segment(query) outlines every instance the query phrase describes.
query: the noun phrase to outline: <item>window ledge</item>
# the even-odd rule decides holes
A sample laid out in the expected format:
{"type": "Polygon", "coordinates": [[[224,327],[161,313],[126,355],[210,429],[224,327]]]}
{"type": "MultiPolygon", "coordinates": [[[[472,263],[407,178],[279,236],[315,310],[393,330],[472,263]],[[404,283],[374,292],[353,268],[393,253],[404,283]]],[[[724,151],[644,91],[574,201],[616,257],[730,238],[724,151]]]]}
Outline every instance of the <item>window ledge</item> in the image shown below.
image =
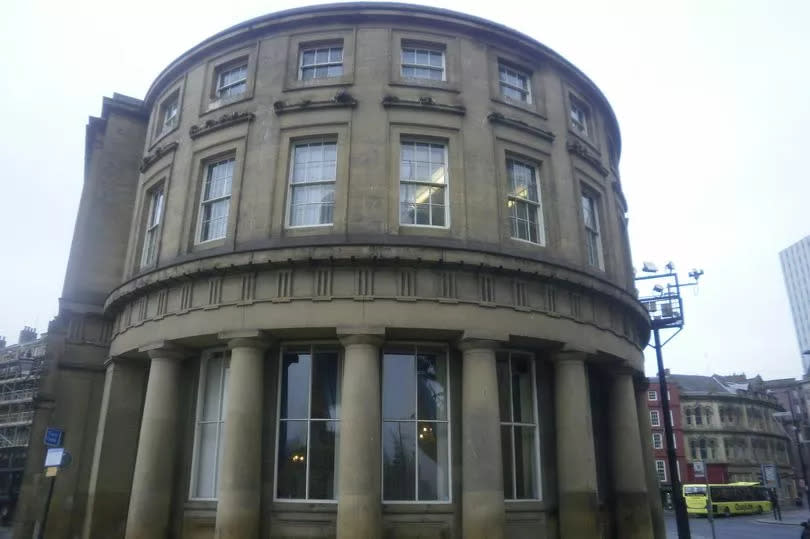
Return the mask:
{"type": "Polygon", "coordinates": [[[410,502],[406,501],[401,503],[393,502],[383,502],[383,513],[421,513],[444,514],[454,514],[457,508],[453,502],[447,501],[438,501],[429,503],[419,502],[410,502]]]}
{"type": "Polygon", "coordinates": [[[154,149],[153,153],[149,154],[143,158],[139,171],[142,173],[146,172],[150,167],[164,156],[176,150],[179,144],[176,140],[163,146],[159,146],[154,149]]]}
{"type": "Polygon", "coordinates": [[[554,142],[555,135],[551,132],[538,127],[532,126],[527,123],[517,119],[509,118],[498,112],[492,112],[487,117],[490,122],[494,124],[498,124],[514,128],[542,138],[550,142],[554,142]]]}
{"type": "Polygon", "coordinates": [[[332,98],[328,100],[314,101],[306,99],[300,101],[296,103],[287,103],[281,100],[273,102],[273,108],[276,115],[281,115],[285,113],[308,110],[320,110],[334,108],[355,108],[358,102],[344,88],[335,94],[332,98]]]}
{"type": "Polygon", "coordinates": [[[189,135],[193,140],[211,132],[244,122],[251,122],[256,116],[250,112],[240,112],[236,111],[224,114],[218,118],[212,118],[199,125],[192,125],[189,130],[189,135]]]}
{"type": "Polygon", "coordinates": [[[430,97],[421,97],[417,100],[411,100],[401,99],[395,96],[387,95],[382,100],[383,107],[388,108],[399,108],[429,110],[439,112],[443,112],[460,115],[466,115],[466,108],[462,105],[457,105],[441,104],[436,102],[430,97]]]}

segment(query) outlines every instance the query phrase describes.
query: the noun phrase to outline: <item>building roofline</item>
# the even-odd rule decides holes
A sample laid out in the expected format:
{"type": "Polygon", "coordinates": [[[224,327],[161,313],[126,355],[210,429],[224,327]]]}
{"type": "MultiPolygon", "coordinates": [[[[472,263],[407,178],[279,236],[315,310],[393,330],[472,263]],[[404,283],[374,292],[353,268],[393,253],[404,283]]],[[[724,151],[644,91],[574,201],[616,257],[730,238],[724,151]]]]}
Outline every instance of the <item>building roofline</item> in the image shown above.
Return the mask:
{"type": "Polygon", "coordinates": [[[608,100],[596,84],[575,65],[550,48],[531,37],[501,24],[483,18],[446,9],[413,4],[386,2],[349,2],[334,4],[318,4],[274,12],[247,20],[225,29],[211,36],[184,52],[163,69],[150,86],[144,99],[145,104],[152,103],[163,89],[192,65],[213,51],[240,41],[253,34],[265,34],[275,29],[281,30],[293,26],[317,24],[320,18],[332,23],[347,17],[363,20],[409,16],[424,17],[424,22],[451,24],[471,30],[488,33],[491,37],[509,42],[513,45],[542,55],[564,69],[587,86],[588,90],[599,100],[610,120],[617,153],[621,154],[621,135],[615,114],[608,100]]]}

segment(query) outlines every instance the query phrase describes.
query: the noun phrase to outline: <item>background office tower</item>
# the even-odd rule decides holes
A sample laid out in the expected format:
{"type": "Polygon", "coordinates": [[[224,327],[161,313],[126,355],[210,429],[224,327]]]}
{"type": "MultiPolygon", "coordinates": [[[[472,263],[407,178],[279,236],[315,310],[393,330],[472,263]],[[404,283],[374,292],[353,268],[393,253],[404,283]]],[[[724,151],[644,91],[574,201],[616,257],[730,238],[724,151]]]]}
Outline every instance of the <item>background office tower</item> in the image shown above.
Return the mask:
{"type": "Polygon", "coordinates": [[[805,354],[804,351],[810,351],[810,235],[799,241],[780,252],[780,258],[799,347],[799,351],[802,355],[803,371],[807,374],[810,361],[810,354],[805,354]]]}

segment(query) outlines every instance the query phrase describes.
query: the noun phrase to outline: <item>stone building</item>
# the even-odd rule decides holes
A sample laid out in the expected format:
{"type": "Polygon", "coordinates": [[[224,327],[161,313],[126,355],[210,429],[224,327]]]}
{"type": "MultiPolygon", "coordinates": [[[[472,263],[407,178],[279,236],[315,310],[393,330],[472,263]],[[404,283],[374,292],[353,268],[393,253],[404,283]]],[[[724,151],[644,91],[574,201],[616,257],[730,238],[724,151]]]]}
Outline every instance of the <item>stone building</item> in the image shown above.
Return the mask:
{"type": "Polygon", "coordinates": [[[777,466],[781,485],[778,492],[781,498],[787,500],[795,500],[797,489],[789,455],[790,439],[782,425],[773,415],[785,412],[775,397],[768,391],[760,377],[748,379],[744,375],[716,376],[671,375],[670,379],[680,387],[681,421],[688,465],[683,482],[695,482],[692,461],[705,460],[710,481],[719,482],[757,481],[761,480],[760,465],[773,464],[777,466]]]}
{"type": "Polygon", "coordinates": [[[3,520],[9,519],[15,509],[19,493],[30,440],[30,433],[34,412],[33,402],[36,397],[40,378],[46,368],[44,338],[39,338],[35,329],[26,326],[20,333],[17,344],[6,346],[5,338],[0,338],[0,515],[4,515],[3,520]]]}
{"type": "MultiPolygon", "coordinates": [[[[116,94],[88,124],[85,182],[59,314],[49,330],[49,353],[56,366],[49,395],[55,405],[37,410],[35,437],[49,424],[63,427],[73,463],[58,478],[46,532],[49,538],[274,537],[635,538],[664,537],[650,448],[642,351],[649,337],[649,319],[635,295],[618,163],[621,142],[616,118],[601,91],[571,63],[526,35],[481,19],[434,8],[372,3],[309,7],[259,17],[218,33],[184,53],[159,74],[142,101],[116,94]]],[[[36,526],[46,483],[33,464],[26,472],[23,514],[15,530],[23,538],[36,526]]]]}

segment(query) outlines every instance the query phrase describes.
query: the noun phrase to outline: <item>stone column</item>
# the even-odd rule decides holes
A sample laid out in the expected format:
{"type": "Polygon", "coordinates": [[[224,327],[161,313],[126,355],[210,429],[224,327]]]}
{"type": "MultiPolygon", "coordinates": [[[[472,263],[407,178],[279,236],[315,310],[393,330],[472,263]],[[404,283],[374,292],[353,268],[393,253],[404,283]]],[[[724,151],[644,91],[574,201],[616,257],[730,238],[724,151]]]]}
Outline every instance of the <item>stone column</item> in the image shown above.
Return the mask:
{"type": "Polygon", "coordinates": [[[224,425],[223,452],[219,478],[215,533],[216,539],[259,539],[261,512],[262,416],[264,400],[263,392],[265,351],[271,343],[258,331],[241,331],[219,334],[220,339],[227,339],[231,353],[227,392],[226,413],[224,425]]]}
{"type": "Polygon", "coordinates": [[[498,341],[472,338],[465,338],[458,344],[463,353],[462,376],[462,516],[463,538],[468,539],[500,539],[505,537],[505,515],[501,436],[495,350],[499,345],[498,341]]]}
{"type": "Polygon", "coordinates": [[[87,507],[82,535],[86,539],[102,539],[123,537],[130,496],[131,479],[135,464],[139,436],[138,427],[140,423],[146,380],[146,366],[142,362],[112,358],[107,362],[104,389],[90,475],[87,507]]]}
{"type": "Polygon", "coordinates": [[[631,369],[620,368],[614,371],[611,383],[609,405],[611,423],[613,474],[617,535],[623,539],[648,539],[654,535],[653,530],[647,488],[644,460],[642,453],[638,413],[631,369]]]}
{"type": "Polygon", "coordinates": [[[655,467],[652,443],[652,436],[647,403],[647,389],[649,385],[644,379],[636,388],[636,404],[645,475],[645,480],[647,488],[649,505],[653,528],[653,539],[666,539],[666,532],[660,490],[660,485],[655,467]]]}
{"type": "Polygon", "coordinates": [[[168,537],[176,455],[178,411],[178,397],[182,359],[184,355],[179,349],[167,344],[159,344],[144,349],[151,359],[144,408],[142,418],[125,535],[126,539],[158,539],[168,537]]]}
{"type": "Polygon", "coordinates": [[[337,534],[338,539],[372,539],[382,537],[381,468],[382,464],[381,431],[380,362],[380,347],[383,341],[384,329],[367,328],[337,331],[344,348],[344,364],[342,382],[338,476],[339,480],[338,493],[337,534]]]}
{"type": "Polygon", "coordinates": [[[560,539],[574,539],[598,537],[598,510],[596,465],[589,391],[585,362],[586,354],[581,352],[560,352],[555,357],[555,415],[556,419],[559,515],[560,539]]]}

